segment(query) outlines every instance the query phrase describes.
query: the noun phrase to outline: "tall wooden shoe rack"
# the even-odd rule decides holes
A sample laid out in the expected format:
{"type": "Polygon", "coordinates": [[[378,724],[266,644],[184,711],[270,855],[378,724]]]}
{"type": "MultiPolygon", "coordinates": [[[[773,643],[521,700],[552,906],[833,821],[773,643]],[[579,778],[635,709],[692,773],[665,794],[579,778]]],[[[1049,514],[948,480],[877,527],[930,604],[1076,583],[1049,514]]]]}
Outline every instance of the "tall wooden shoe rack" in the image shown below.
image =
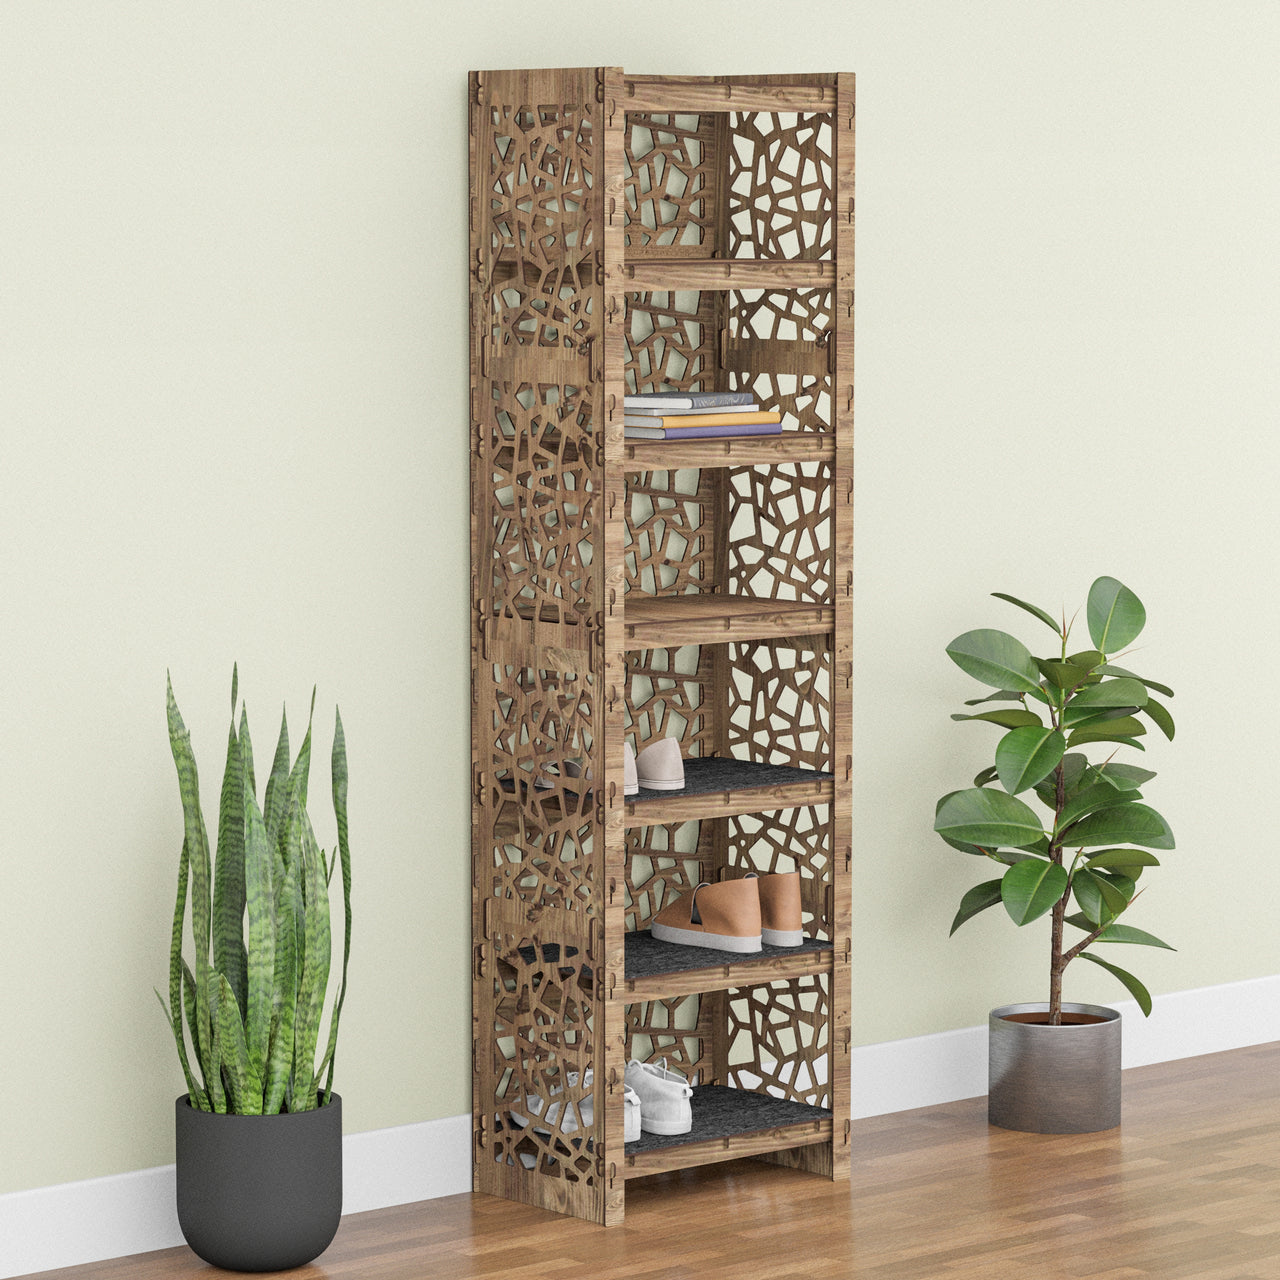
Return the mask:
{"type": "Polygon", "coordinates": [[[696,78],[634,76],[610,67],[473,73],[470,86],[470,288],[472,480],[474,1188],[610,1225],[623,1219],[627,1179],[750,1155],[836,1179],[849,1176],[854,76],[843,74],[696,78]],[[745,956],[654,943],[646,926],[662,905],[700,882],[749,870],[801,872],[806,945],[745,956]],[[623,439],[623,394],[656,389],[747,390],[784,417],[780,436],[648,443],[623,439]],[[666,1062],[696,1084],[692,1133],[624,1144],[623,1076],[629,1058],[666,1062]],[[623,744],[676,737],[686,762],[686,790],[623,798],[623,744]]]}

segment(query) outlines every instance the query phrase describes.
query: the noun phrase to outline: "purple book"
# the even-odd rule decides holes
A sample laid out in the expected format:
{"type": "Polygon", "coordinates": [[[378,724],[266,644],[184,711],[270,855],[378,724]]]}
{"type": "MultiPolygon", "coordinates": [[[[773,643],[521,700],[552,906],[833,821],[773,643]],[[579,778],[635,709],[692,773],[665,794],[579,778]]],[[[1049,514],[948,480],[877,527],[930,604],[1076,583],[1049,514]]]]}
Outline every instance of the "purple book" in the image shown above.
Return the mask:
{"type": "Polygon", "coordinates": [[[714,437],[731,437],[781,434],[780,423],[758,423],[754,424],[734,424],[681,428],[653,428],[628,426],[623,429],[626,440],[665,440],[670,441],[714,437]]]}

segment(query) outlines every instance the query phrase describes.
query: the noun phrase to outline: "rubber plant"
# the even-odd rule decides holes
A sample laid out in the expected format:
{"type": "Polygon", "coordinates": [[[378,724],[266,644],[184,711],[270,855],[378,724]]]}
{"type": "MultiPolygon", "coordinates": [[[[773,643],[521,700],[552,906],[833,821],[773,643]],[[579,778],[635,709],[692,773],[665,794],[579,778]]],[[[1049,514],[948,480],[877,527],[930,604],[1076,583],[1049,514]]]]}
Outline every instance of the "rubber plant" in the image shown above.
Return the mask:
{"type": "Polygon", "coordinates": [[[1118,665],[1113,656],[1133,643],[1145,626],[1146,611],[1136,595],[1113,577],[1099,577],[1089,590],[1086,613],[1092,647],[1069,653],[1071,626],[1036,606],[1001,592],[992,595],[1031,614],[1059,637],[1052,657],[1036,657],[1016,637],[994,628],[969,631],[953,640],[945,651],[962,670],[993,690],[964,704],[973,708],[992,702],[1010,705],[952,715],[952,719],[994,725],[1004,730],[994,749],[994,763],[975,776],[972,787],[943,795],[936,808],[935,830],[954,849],[1002,865],[1002,874],[965,892],[951,927],[951,933],[983,911],[1001,904],[1016,926],[1050,915],[1049,1023],[1060,1026],[1064,971],[1076,958],[1090,961],[1117,977],[1149,1017],[1152,998],[1139,979],[1091,950],[1097,944],[1125,944],[1169,948],[1167,943],[1120,920],[1140,895],[1139,877],[1160,863],[1151,851],[1175,848],[1169,823],[1143,800],[1142,788],[1156,776],[1152,771],[1114,759],[1121,746],[1142,750],[1149,723],[1171,740],[1176,729],[1168,708],[1153,695],[1173,696],[1173,689],[1118,665]],[[1048,809],[1047,819],[1020,796],[1048,809]]]}
{"type": "Polygon", "coordinates": [[[337,711],[331,760],[332,800],[337,822],[337,847],[328,858],[318,845],[307,810],[312,724],[291,767],[286,714],[260,807],[258,803],[247,712],[241,705],[237,731],[238,673],[233,667],[231,698],[232,715],[219,808],[215,866],[200,803],[196,759],[169,680],[167,694],[168,730],[185,817],[170,949],[169,1000],[165,1012],[175,1039],[192,1107],[245,1115],[313,1110],[331,1096],[336,1040],[346,990],[351,926],[346,750],[341,716],[337,711]],[[330,1017],[327,1047],[318,1067],[315,1058],[331,963],[329,885],[336,865],[341,868],[345,920],[341,979],[330,1017]],[[194,964],[182,956],[188,897],[194,964]]]}

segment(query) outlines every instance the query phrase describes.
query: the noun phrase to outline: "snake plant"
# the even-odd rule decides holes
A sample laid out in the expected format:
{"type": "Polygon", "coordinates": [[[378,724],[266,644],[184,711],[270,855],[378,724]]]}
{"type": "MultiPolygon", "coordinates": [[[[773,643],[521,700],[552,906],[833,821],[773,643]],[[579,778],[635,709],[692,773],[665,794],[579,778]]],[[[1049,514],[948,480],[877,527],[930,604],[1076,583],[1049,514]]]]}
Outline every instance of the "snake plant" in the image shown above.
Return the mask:
{"type": "Polygon", "coordinates": [[[192,1106],[205,1111],[240,1114],[273,1114],[316,1109],[331,1096],[335,1046],[346,988],[351,920],[345,739],[340,714],[336,714],[330,773],[339,845],[329,857],[319,848],[307,811],[312,722],[291,768],[286,714],[260,808],[258,802],[247,714],[242,704],[237,731],[238,673],[233,667],[230,730],[219,808],[215,866],[201,809],[195,756],[169,680],[167,692],[168,730],[185,818],[171,941],[168,1006],[157,991],[175,1039],[192,1106]],[[345,920],[341,979],[331,1013],[326,1051],[318,1066],[314,1063],[332,958],[328,888],[336,864],[341,867],[345,920]],[[182,956],[188,895],[195,968],[182,956]]]}
{"type": "Polygon", "coordinates": [[[1000,701],[1013,705],[951,716],[954,720],[991,723],[1005,730],[994,749],[994,762],[975,777],[971,788],[949,793],[938,802],[934,828],[954,849],[997,863],[1002,874],[969,890],[963,897],[950,931],[1000,903],[1017,926],[1050,915],[1049,1019],[1060,1023],[1063,973],[1075,958],[1091,961],[1116,977],[1149,1016],[1152,999],[1139,979],[1088,949],[1097,944],[1124,944],[1173,949],[1156,937],[1119,920],[1141,893],[1136,884],[1145,870],[1160,865],[1152,850],[1173,850],[1175,837],[1158,811],[1138,801],[1155,772],[1113,759],[1119,746],[1142,750],[1148,721],[1172,741],[1174,718],[1153,693],[1171,698],[1173,689],[1118,665],[1113,655],[1131,645],[1145,627],[1146,611],[1136,595],[1113,577],[1099,577],[1089,591],[1086,613],[1092,648],[1068,654],[1070,624],[1004,592],[992,594],[1036,617],[1056,634],[1054,654],[1036,658],[1017,638],[996,629],[973,630],[955,638],[945,651],[960,668],[994,691],[968,701],[967,707],[1000,701]],[[1050,812],[1048,821],[1018,797],[1033,797],[1050,812]],[[1087,753],[1099,748],[1107,755],[1098,763],[1087,753]],[[1079,932],[1068,939],[1066,925],[1079,932]]]}

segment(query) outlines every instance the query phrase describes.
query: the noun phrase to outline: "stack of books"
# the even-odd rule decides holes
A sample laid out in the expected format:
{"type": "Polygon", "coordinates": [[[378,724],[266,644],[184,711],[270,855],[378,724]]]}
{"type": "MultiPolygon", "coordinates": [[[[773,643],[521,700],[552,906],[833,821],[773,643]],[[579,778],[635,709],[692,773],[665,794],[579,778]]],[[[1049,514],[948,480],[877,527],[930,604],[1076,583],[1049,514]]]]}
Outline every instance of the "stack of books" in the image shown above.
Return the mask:
{"type": "Polygon", "coordinates": [[[624,396],[624,434],[627,439],[635,441],[747,436],[777,434],[781,433],[781,416],[778,412],[760,411],[750,392],[713,392],[669,393],[664,392],[624,396]]]}

